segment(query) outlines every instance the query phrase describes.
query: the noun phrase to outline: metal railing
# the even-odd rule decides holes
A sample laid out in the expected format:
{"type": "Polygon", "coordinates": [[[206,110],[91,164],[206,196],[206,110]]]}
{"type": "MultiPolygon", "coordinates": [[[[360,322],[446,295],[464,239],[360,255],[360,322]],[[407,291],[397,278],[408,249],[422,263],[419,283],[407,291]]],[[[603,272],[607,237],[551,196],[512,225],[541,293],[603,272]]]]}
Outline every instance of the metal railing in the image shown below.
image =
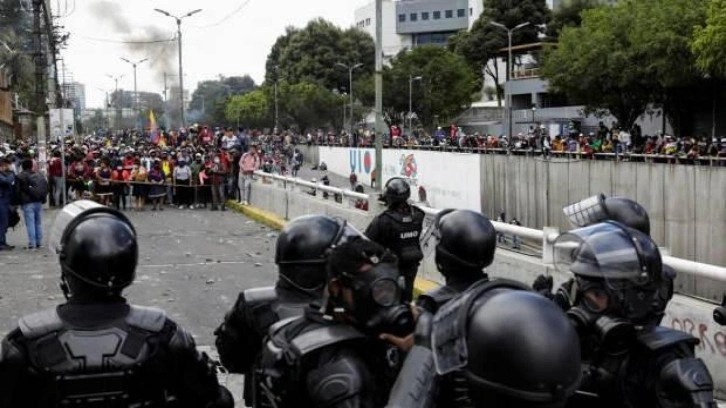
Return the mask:
{"type": "MultiPolygon", "coordinates": [[[[689,165],[720,166],[726,166],[726,156],[699,156],[692,158],[680,155],[649,154],[625,152],[615,153],[594,153],[559,151],[550,151],[546,154],[539,148],[512,148],[475,147],[443,145],[438,146],[428,145],[399,146],[387,144],[383,149],[410,150],[435,151],[454,153],[490,154],[524,156],[555,158],[564,158],[574,160],[597,160],[665,163],[689,165]]],[[[349,146],[338,143],[332,144],[320,144],[314,145],[321,147],[338,147],[351,148],[349,146]]],[[[357,148],[372,148],[372,146],[360,146],[357,148]]]]}
{"type": "Polygon", "coordinates": [[[294,189],[297,188],[310,188],[317,192],[318,191],[331,194],[334,196],[339,195],[342,199],[342,204],[352,208],[351,200],[362,200],[367,202],[371,202],[371,197],[366,194],[353,191],[325,185],[321,182],[312,182],[300,178],[290,177],[272,173],[268,173],[261,171],[256,171],[255,175],[259,177],[262,181],[269,179],[279,183],[284,188],[290,187],[294,189]]]}
{"type": "MultiPolygon", "coordinates": [[[[543,253],[542,258],[544,264],[552,264],[553,245],[560,234],[556,228],[546,228],[542,230],[533,229],[500,222],[491,221],[497,231],[503,233],[508,234],[517,235],[523,238],[542,242],[543,253]]],[[[670,256],[662,256],[663,263],[673,268],[676,273],[690,275],[722,282],[726,282],[726,267],[696,262],[670,256]]],[[[429,218],[433,219],[440,210],[432,208],[418,206],[425,212],[429,218]]]]}
{"type": "MultiPolygon", "coordinates": [[[[495,221],[491,221],[497,232],[518,236],[524,239],[542,242],[542,263],[551,266],[555,242],[560,234],[559,229],[550,227],[540,230],[495,221]]],[[[356,192],[335,187],[327,186],[321,183],[314,183],[298,178],[289,177],[257,171],[255,174],[264,180],[265,178],[270,179],[282,184],[284,189],[288,186],[309,188],[335,195],[339,195],[343,198],[342,204],[352,208],[350,201],[344,198],[371,201],[372,197],[366,194],[356,192]]],[[[670,256],[663,255],[663,263],[671,267],[676,273],[685,274],[722,282],[726,282],[726,267],[696,262],[670,256]]],[[[441,210],[416,204],[426,215],[425,224],[430,224],[441,210]]]]}

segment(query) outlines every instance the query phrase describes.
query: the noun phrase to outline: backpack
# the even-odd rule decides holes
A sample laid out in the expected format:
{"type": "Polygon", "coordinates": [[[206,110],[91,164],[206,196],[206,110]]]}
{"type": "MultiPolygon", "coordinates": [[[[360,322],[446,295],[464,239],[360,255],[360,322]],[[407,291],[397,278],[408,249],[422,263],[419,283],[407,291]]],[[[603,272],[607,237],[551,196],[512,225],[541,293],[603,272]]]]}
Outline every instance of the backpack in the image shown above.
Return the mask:
{"type": "Polygon", "coordinates": [[[48,191],[48,184],[46,178],[42,174],[38,173],[31,173],[26,180],[27,184],[25,190],[27,194],[34,203],[38,201],[44,204],[46,202],[48,191]]]}

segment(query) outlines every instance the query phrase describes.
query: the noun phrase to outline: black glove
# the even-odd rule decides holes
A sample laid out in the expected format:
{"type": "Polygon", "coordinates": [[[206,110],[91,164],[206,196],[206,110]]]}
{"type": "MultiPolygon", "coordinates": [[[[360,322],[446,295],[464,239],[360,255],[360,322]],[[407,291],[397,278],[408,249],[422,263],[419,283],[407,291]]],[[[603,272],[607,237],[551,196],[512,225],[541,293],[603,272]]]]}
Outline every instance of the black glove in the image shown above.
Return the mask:
{"type": "Polygon", "coordinates": [[[535,291],[541,294],[546,297],[551,298],[552,296],[553,285],[554,285],[552,276],[539,275],[535,280],[532,286],[535,291]]]}

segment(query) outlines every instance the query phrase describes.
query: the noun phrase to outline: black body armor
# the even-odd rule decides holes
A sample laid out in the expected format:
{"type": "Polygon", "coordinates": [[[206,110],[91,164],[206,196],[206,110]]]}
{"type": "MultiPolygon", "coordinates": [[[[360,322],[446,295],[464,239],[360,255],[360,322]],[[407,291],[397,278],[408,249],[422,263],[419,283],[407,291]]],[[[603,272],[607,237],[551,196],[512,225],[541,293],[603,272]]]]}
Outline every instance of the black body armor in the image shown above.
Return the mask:
{"type": "Polygon", "coordinates": [[[244,399],[247,406],[256,406],[257,397],[253,386],[256,382],[256,368],[263,346],[263,342],[271,326],[280,320],[294,317],[301,316],[311,299],[298,293],[291,293],[271,287],[244,290],[239,296],[232,310],[225,316],[225,320],[215,332],[216,344],[222,364],[232,373],[244,374],[248,381],[244,381],[244,399]],[[282,293],[282,299],[278,296],[278,290],[282,293]]]}
{"type": "Polygon", "coordinates": [[[365,235],[372,240],[392,251],[399,259],[399,266],[403,269],[418,265],[423,258],[423,254],[421,250],[420,240],[425,214],[419,209],[413,206],[409,206],[410,211],[403,212],[391,209],[387,210],[375,218],[371,223],[366,230],[365,235]]]}
{"type": "Polygon", "coordinates": [[[323,319],[321,315],[311,311],[305,317],[282,320],[270,328],[270,336],[263,351],[260,368],[257,373],[257,393],[263,402],[257,407],[379,407],[383,405],[398,370],[398,359],[395,351],[380,341],[366,336],[352,326],[332,323],[323,319]]]}
{"type": "Polygon", "coordinates": [[[713,408],[717,406],[713,398],[713,382],[709,372],[704,363],[694,356],[694,348],[700,341],[684,332],[662,327],[657,327],[646,331],[638,333],[628,350],[623,353],[607,353],[592,348],[592,345],[584,345],[583,366],[583,382],[576,396],[568,403],[568,407],[605,407],[706,408],[713,408]]]}
{"type": "Polygon", "coordinates": [[[18,328],[3,341],[0,374],[3,390],[0,400],[0,407],[117,407],[195,407],[200,406],[233,407],[231,395],[218,385],[215,370],[206,355],[197,352],[193,338],[165,316],[163,311],[132,306],[122,303],[109,304],[65,305],[20,318],[18,328]]]}

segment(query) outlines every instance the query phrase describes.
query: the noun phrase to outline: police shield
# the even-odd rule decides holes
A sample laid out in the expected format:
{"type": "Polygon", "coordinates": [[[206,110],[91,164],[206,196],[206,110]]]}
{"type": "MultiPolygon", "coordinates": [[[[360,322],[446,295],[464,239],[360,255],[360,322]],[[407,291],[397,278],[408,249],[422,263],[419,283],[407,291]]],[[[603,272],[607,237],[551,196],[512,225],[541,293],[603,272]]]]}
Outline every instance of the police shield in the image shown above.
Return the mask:
{"type": "Polygon", "coordinates": [[[604,194],[600,194],[585,199],[579,202],[569,205],[562,210],[567,218],[574,227],[583,227],[609,219],[604,203],[606,198],[604,194]]]}

